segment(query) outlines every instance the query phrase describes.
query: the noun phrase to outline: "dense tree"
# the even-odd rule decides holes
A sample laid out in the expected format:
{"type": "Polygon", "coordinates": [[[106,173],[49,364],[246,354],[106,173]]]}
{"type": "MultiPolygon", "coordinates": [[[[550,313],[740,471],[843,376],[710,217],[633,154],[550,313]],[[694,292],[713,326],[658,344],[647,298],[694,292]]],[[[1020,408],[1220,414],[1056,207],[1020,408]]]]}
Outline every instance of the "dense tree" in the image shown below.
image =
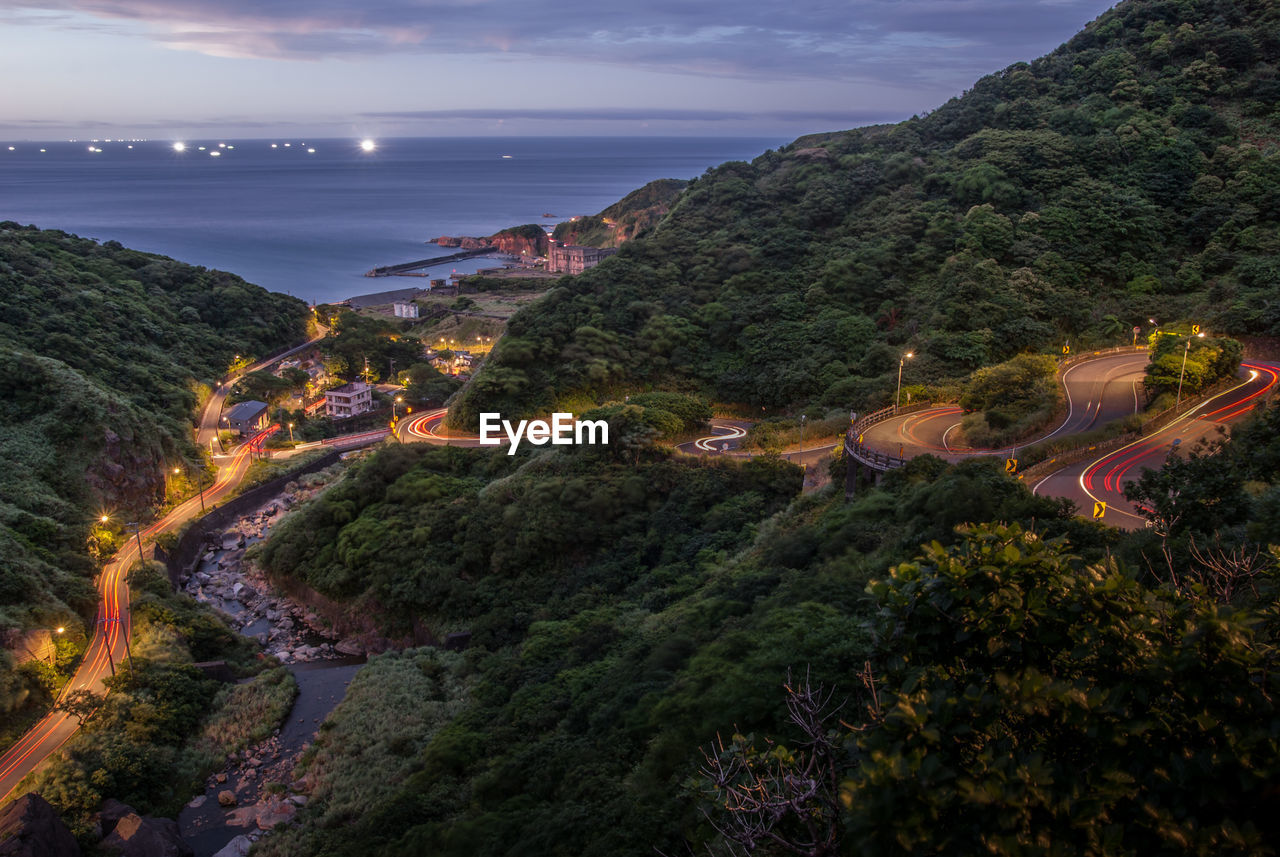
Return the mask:
{"type": "MultiPolygon", "coordinates": [[[[1274,74],[1276,10],[1261,0],[1225,6],[1215,0],[1127,0],[1050,55],[991,74],[933,112],[895,125],[811,135],[753,160],[722,165],[688,184],[662,220],[596,269],[563,281],[542,300],[515,315],[509,328],[521,347],[500,346],[459,399],[453,419],[472,424],[480,410],[510,414],[542,411],[562,397],[613,395],[620,385],[659,385],[699,390],[713,398],[778,408],[824,402],[863,410],[887,399],[893,380],[872,358],[881,347],[915,348],[917,378],[940,382],[1027,351],[1057,354],[1065,341],[1078,348],[1127,342],[1129,328],[1158,313],[1162,322],[1191,318],[1217,333],[1280,334],[1276,301],[1280,159],[1275,150],[1274,74]]],[[[1188,375],[1198,385],[1202,366],[1188,364],[1188,375]]]]}

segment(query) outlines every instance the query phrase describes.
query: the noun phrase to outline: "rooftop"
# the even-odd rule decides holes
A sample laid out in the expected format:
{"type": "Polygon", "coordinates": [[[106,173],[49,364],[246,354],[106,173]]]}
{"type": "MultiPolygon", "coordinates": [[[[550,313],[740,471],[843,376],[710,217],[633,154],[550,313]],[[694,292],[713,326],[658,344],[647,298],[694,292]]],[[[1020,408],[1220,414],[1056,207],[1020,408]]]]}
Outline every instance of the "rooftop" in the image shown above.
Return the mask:
{"type": "Polygon", "coordinates": [[[227,412],[226,416],[228,420],[245,420],[254,418],[269,407],[266,403],[254,400],[249,400],[235,405],[227,412]]]}

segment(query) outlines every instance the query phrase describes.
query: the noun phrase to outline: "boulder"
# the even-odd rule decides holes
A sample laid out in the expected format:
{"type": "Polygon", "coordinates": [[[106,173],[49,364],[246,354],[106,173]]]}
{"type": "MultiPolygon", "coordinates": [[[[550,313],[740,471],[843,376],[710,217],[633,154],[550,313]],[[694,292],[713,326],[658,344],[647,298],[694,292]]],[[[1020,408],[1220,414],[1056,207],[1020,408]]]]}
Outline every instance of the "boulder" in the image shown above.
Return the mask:
{"type": "Polygon", "coordinates": [[[28,793],[0,811],[0,854],[4,857],[80,857],[81,851],[75,839],[51,805],[36,793],[28,793]]]}
{"type": "Polygon", "coordinates": [[[338,652],[347,655],[359,656],[365,653],[364,647],[357,641],[353,639],[340,640],[333,648],[338,652]]]}
{"type": "Polygon", "coordinates": [[[271,830],[278,824],[292,820],[298,808],[290,801],[277,798],[270,798],[260,807],[257,820],[257,826],[263,830],[271,830]]]}
{"type": "Polygon", "coordinates": [[[234,793],[229,790],[221,790],[218,795],[218,801],[220,806],[227,807],[234,807],[237,803],[237,799],[234,793]]]}
{"type": "Polygon", "coordinates": [[[102,835],[105,836],[111,833],[121,819],[129,815],[136,814],[136,810],[130,806],[116,799],[108,798],[103,803],[96,817],[102,835]]]}
{"type": "Polygon", "coordinates": [[[198,795],[185,805],[189,808],[194,809],[201,808],[207,800],[207,795],[198,795]]]}
{"type": "Polygon", "coordinates": [[[212,857],[246,857],[252,844],[252,840],[248,837],[244,835],[239,835],[234,838],[225,846],[213,854],[212,857]]]}
{"type": "Polygon", "coordinates": [[[132,813],[120,819],[111,833],[102,842],[103,848],[109,851],[113,849],[123,857],[194,857],[194,851],[181,837],[177,822],[170,819],[143,817],[132,813]]]}

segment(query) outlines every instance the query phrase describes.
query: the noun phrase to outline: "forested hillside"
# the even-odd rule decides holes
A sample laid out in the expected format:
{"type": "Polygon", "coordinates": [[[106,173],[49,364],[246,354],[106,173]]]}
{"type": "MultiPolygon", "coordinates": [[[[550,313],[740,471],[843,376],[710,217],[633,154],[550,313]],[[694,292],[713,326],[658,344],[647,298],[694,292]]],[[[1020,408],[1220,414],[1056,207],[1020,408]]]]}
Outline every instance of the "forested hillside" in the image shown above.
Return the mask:
{"type": "MultiPolygon", "coordinates": [[[[97,602],[91,581],[96,570],[88,552],[99,544],[90,527],[102,511],[137,517],[163,493],[163,466],[185,457],[197,467],[203,463],[192,444],[191,421],[199,386],[224,375],[236,356],[263,355],[304,338],[308,313],[303,302],[253,286],[232,275],[62,233],[0,222],[0,485],[0,632],[34,626],[73,625],[90,620],[97,602]]],[[[7,653],[0,664],[0,718],[28,698],[32,683],[15,678],[7,653]]]]}
{"type": "Polygon", "coordinates": [[[696,387],[718,399],[777,407],[811,403],[863,407],[891,389],[899,353],[914,350],[913,375],[926,381],[955,376],[1022,351],[1129,342],[1131,325],[1190,318],[1226,334],[1280,333],[1277,213],[1280,209],[1280,80],[1280,9],[1270,0],[1129,0],[1108,12],[1052,54],[983,78],[968,92],[928,114],[902,123],[806,137],[748,163],[727,163],[694,180],[649,237],[626,243],[616,258],[560,286],[511,320],[508,333],[454,408],[455,423],[472,423],[478,411],[535,412],[574,392],[600,393],[635,384],[696,387]]]}
{"type": "Polygon", "coordinates": [[[265,856],[576,854],[729,853],[727,840],[762,854],[1274,854],[1280,715],[1275,705],[1276,599],[1277,514],[1280,406],[1241,428],[1238,442],[1183,457],[1139,486],[1158,526],[1128,535],[1075,517],[1062,501],[1034,496],[990,458],[950,465],[924,455],[847,502],[840,491],[802,497],[771,515],[794,489],[798,473],[783,462],[701,462],[649,448],[633,464],[584,449],[517,456],[467,449],[392,447],[380,452],[280,529],[261,556],[277,580],[305,582],[391,633],[472,631],[460,657],[428,648],[380,656],[354,681],[349,699],[319,736],[313,760],[300,771],[314,791],[300,826],[263,841],[265,856]]]}
{"type": "Polygon", "coordinates": [[[585,216],[556,225],[552,238],[563,243],[602,247],[617,247],[650,229],[665,216],[688,182],[675,179],[659,179],[647,184],[595,215],[585,216]]]}

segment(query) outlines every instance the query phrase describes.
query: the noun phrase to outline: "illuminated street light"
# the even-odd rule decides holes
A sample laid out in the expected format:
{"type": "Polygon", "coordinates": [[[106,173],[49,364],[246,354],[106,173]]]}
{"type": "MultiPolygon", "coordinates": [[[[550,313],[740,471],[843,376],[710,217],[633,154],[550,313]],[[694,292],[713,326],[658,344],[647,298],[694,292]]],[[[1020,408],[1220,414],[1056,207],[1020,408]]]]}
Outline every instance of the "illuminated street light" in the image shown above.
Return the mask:
{"type": "Polygon", "coordinates": [[[895,415],[900,407],[901,393],[901,385],[903,368],[906,359],[914,358],[913,352],[908,351],[900,360],[897,384],[897,392],[895,398],[895,415]]]}
{"type": "MultiPolygon", "coordinates": [[[[50,667],[56,667],[56,656],[57,652],[56,645],[51,639],[50,667]]],[[[53,630],[58,635],[62,635],[66,629],[62,626],[60,626],[53,630]]]]}

